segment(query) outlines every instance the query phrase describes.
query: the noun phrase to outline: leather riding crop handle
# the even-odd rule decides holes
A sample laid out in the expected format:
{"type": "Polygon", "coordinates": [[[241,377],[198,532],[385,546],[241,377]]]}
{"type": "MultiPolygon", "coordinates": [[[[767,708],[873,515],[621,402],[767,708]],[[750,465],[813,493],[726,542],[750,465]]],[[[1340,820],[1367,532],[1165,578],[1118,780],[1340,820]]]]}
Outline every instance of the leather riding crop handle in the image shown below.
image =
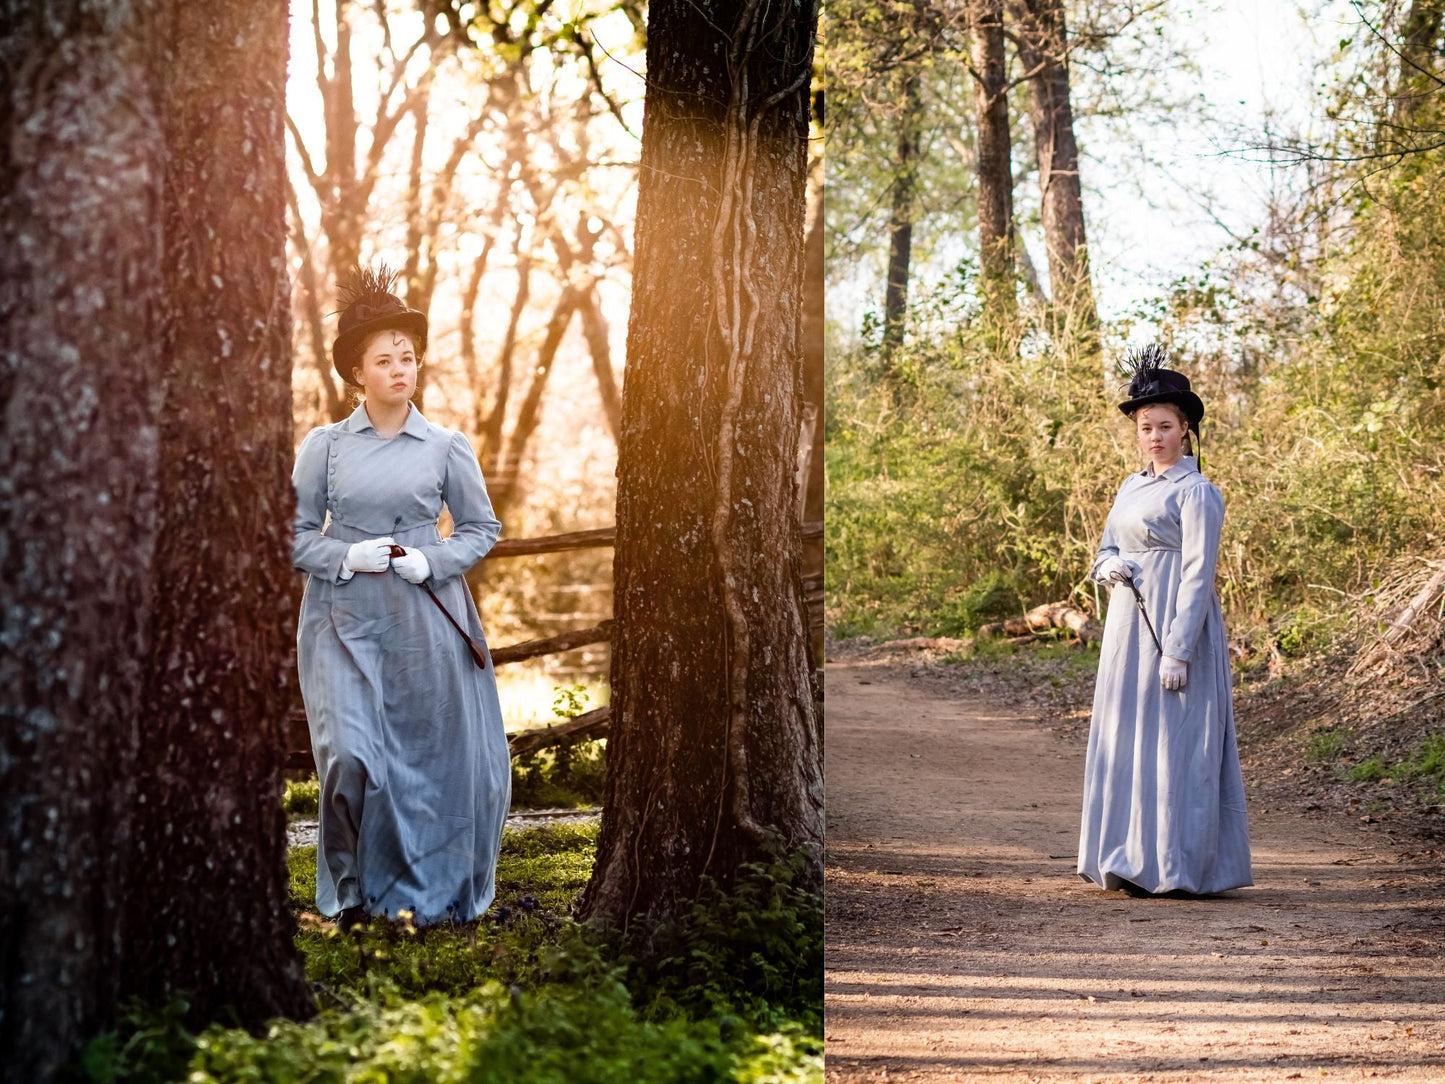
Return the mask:
{"type": "MultiPolygon", "coordinates": [[[[442,613],[450,624],[463,638],[475,664],[484,671],[487,667],[486,654],[462,627],[441,602],[427,583],[423,582],[417,585],[424,589],[433,603],[442,613]]],[[[405,557],[406,549],[393,543],[390,547],[390,557],[405,557]]]]}

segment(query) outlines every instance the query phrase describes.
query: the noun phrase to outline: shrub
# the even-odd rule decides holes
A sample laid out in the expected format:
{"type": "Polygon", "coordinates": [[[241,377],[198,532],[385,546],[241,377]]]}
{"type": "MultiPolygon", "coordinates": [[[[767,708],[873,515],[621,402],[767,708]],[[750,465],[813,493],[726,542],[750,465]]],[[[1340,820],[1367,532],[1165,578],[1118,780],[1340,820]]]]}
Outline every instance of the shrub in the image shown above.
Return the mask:
{"type": "Polygon", "coordinates": [[[313,817],[318,814],[319,804],[319,780],[313,775],[303,780],[288,780],[283,794],[282,805],[289,818],[300,817],[313,817]]]}

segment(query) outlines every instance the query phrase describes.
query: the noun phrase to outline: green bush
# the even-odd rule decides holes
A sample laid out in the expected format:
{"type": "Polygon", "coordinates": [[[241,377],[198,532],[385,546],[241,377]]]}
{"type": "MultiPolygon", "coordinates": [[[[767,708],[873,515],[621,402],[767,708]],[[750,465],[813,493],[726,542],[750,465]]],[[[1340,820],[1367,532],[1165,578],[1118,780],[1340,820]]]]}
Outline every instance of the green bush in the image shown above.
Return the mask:
{"type": "Polygon", "coordinates": [[[606,740],[568,742],[512,758],[512,802],[514,808],[581,808],[597,806],[601,803],[605,781],[606,740]]]}
{"type": "Polygon", "coordinates": [[[983,624],[1023,612],[1023,593],[1012,579],[997,571],[991,571],[968,585],[946,592],[937,616],[938,632],[942,635],[959,635],[965,632],[975,631],[983,624]]]}
{"type": "Polygon", "coordinates": [[[313,775],[303,780],[287,780],[281,803],[289,818],[304,817],[314,817],[318,814],[319,804],[319,780],[313,775]]]}
{"type": "MultiPolygon", "coordinates": [[[[605,779],[606,740],[572,740],[514,758],[512,764],[512,801],[515,808],[577,808],[601,804],[605,779]]],[[[560,719],[571,719],[583,714],[587,708],[588,694],[584,685],[554,687],[553,710],[560,719]]]]}
{"type": "Polygon", "coordinates": [[[690,912],[681,922],[633,926],[620,948],[629,965],[628,986],[649,992],[658,1008],[680,1007],[692,1014],[737,1013],[758,1029],[771,1030],[791,1019],[820,1030],[823,993],[824,932],[822,897],[801,883],[806,856],[800,851],[785,853],[776,842],[769,860],[744,866],[735,884],[726,892],[708,880],[690,912]]]}

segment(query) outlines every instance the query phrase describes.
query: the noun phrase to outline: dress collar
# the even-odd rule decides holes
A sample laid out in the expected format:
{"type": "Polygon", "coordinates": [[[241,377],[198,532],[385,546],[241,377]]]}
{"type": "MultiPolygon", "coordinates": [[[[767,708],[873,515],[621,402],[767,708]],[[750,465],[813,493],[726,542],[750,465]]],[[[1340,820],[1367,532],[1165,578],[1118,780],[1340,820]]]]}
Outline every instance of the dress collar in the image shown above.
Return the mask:
{"type": "MultiPolygon", "coordinates": [[[[357,433],[369,430],[376,433],[375,428],[369,417],[363,401],[340,426],[343,431],[357,433]]],[[[413,403],[399,434],[406,434],[419,439],[425,439],[427,433],[428,423],[416,406],[413,403]]]]}
{"type": "Polygon", "coordinates": [[[1183,456],[1179,461],[1167,468],[1156,476],[1152,474],[1152,468],[1146,466],[1141,473],[1142,477],[1149,478],[1157,477],[1177,482],[1190,473],[1198,473],[1198,463],[1196,458],[1192,456],[1183,456]]]}

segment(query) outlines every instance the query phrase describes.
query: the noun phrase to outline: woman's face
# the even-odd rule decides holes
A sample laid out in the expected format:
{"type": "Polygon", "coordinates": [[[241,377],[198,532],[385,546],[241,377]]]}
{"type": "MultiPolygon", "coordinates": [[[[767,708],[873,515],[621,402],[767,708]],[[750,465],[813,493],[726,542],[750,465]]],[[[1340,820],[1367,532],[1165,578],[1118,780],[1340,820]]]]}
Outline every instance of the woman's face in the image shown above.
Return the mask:
{"type": "Polygon", "coordinates": [[[1166,468],[1181,460],[1183,453],[1183,443],[1187,430],[1186,424],[1175,406],[1164,404],[1156,404],[1142,407],[1135,415],[1136,430],[1141,452],[1153,462],[1157,468],[1166,468]]]}
{"type": "Polygon", "coordinates": [[[405,403],[416,391],[418,362],[411,336],[400,330],[384,329],[371,337],[362,349],[359,365],[353,369],[353,376],[361,387],[367,401],[379,405],[405,403]]]}

